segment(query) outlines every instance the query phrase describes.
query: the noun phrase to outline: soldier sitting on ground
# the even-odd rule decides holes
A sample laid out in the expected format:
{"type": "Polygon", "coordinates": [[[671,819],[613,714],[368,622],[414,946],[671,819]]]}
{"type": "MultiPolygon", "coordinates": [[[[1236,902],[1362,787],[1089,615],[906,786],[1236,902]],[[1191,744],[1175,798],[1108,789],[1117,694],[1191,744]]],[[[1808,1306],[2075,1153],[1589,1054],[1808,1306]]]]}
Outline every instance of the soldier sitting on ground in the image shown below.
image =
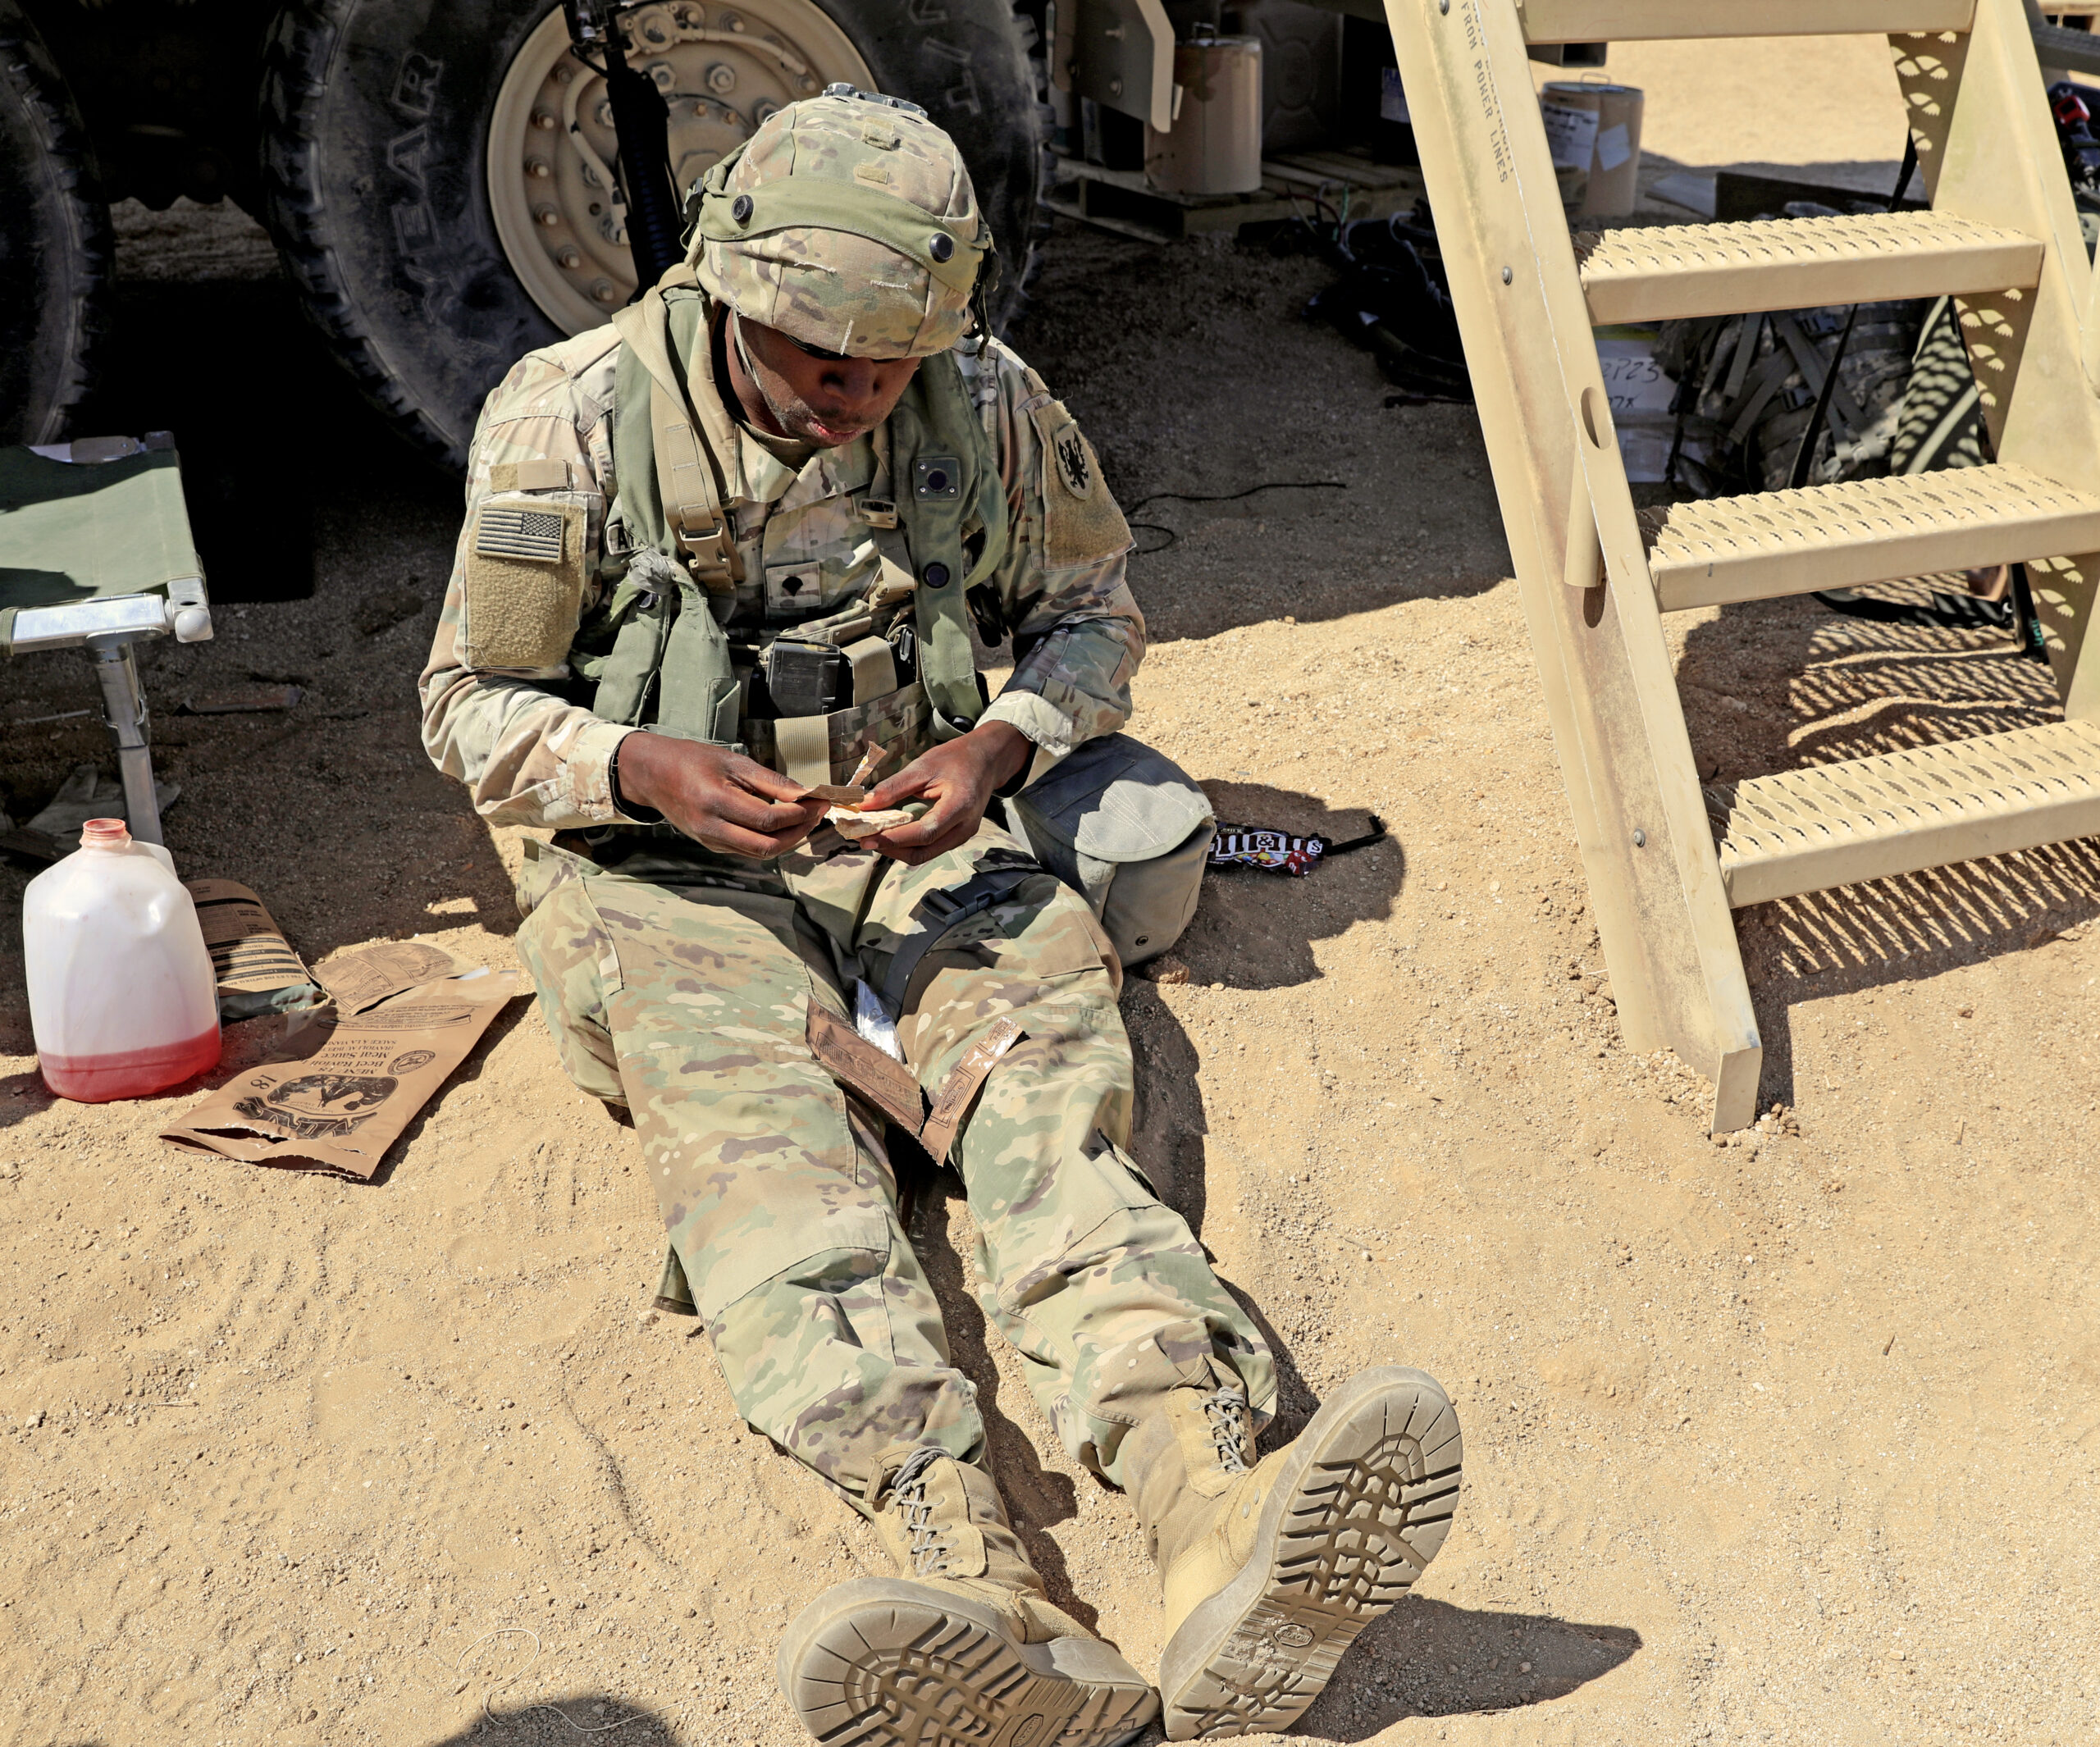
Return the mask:
{"type": "Polygon", "coordinates": [[[1253,1439],[1276,1398],[1270,1351],[1127,1152],[1133,1061],[1116,1005],[1123,965],[1166,949],[1192,914],[1212,824],[1200,792],[1166,761],[1122,737],[1144,627],[1124,576],[1129,531],[1069,413],[983,323],[989,237],[954,144],[915,107],[838,88],[774,114],[692,193],[687,262],[607,326],[528,355],[489,398],[474,443],[466,525],[422,691],[427,749],[491,822],[556,828],[527,842],[518,946],[569,1075],[631,1115],[669,1234],[663,1297],[701,1316],[740,1412],[872,1520],[900,1575],[845,1582],[808,1603],[780,1648],[782,1685],[813,1735],[888,1747],[998,1740],[1093,1747],[1133,1737],[1161,1708],[1175,1739],[1281,1729],[1312,1701],[1356,1632],[1401,1595],[1444,1540],[1459,1487],[1459,1433],[1445,1393],[1422,1373],[1387,1366],[1352,1379],[1287,1446],[1258,1460],[1253,1439]],[[1017,1352],[1043,1415],[1075,1459],[1130,1494],[1162,1573],[1166,1618],[1159,1691],[1048,1599],[999,1498],[971,1383],[952,1365],[938,1304],[900,1222],[888,1131],[901,1126],[961,1174],[975,1219],[986,1311],[1017,1352]],[[810,787],[847,782],[871,755],[888,763],[865,806],[911,816],[853,842],[810,787]],[[976,670],[965,603],[989,642],[1013,638],[1013,676],[988,703],[976,670]]]}

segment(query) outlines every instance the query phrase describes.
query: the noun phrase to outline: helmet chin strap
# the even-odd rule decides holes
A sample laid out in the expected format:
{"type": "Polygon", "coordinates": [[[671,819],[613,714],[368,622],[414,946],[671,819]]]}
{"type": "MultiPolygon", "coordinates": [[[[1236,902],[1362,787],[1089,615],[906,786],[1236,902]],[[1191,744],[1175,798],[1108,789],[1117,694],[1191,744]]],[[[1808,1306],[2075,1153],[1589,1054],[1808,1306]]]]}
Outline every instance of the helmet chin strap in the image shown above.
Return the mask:
{"type": "Polygon", "coordinates": [[[765,385],[748,351],[742,330],[740,314],[732,308],[729,313],[732,340],[746,378],[759,394],[776,427],[784,434],[792,430],[791,422],[765,385]]]}

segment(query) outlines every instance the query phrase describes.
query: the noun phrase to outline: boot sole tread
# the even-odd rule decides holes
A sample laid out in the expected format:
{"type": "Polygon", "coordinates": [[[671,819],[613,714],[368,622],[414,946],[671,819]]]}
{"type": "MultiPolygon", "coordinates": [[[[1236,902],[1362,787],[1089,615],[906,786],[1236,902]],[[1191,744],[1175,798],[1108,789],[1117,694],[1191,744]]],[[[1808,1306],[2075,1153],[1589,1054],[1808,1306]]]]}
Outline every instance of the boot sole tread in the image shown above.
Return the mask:
{"type": "Polygon", "coordinates": [[[1060,1653],[1052,1645],[1022,1645],[1002,1628],[995,1612],[902,1580],[850,1582],[817,1599],[789,1626],[778,1658],[779,1685],[805,1726],[823,1747],[1117,1747],[1136,1738],[1157,1713],[1157,1695],[1108,1646],[1094,1640],[1067,1640],[1066,1658],[1121,1665],[1121,1674],[1097,1679],[1054,1666],[1060,1653]]]}
{"type": "Polygon", "coordinates": [[[1324,1688],[1355,1636],[1407,1593],[1446,1539],[1459,1494],[1462,1442],[1456,1413],[1440,1386],[1421,1372],[1387,1366],[1363,1374],[1316,1415],[1292,1449],[1306,1451],[1294,1473],[1285,1470],[1264,1501],[1253,1554],[1233,1581],[1190,1612],[1162,1655],[1160,1685],[1169,1740],[1176,1740],[1281,1731],[1293,1724],[1324,1688]]]}

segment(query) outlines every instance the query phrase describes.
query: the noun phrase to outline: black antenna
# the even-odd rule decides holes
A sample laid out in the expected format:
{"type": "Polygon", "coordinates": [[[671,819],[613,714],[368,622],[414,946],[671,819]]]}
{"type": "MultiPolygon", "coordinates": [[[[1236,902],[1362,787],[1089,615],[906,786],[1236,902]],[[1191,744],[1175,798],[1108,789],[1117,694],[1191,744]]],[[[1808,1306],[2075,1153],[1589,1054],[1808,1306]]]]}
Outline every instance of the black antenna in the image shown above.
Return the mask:
{"type": "Polygon", "coordinates": [[[563,0],[573,53],[605,76],[619,147],[619,171],[626,199],[628,240],[637,274],[637,299],[682,259],[681,217],[669,159],[669,107],[653,80],[628,66],[615,18],[623,7],[603,0],[563,0]],[[603,57],[602,66],[589,57],[592,48],[603,57]]]}
{"type": "MultiPolygon", "coordinates": [[[[1851,306],[1818,395],[1813,415],[1801,438],[1790,472],[1789,487],[1799,490],[1807,484],[1814,458],[1860,306],[1856,303],[1851,306]]],[[[1915,136],[1906,129],[1906,150],[1896,188],[1886,209],[1893,213],[1901,205],[1919,162],[1915,136]]]]}

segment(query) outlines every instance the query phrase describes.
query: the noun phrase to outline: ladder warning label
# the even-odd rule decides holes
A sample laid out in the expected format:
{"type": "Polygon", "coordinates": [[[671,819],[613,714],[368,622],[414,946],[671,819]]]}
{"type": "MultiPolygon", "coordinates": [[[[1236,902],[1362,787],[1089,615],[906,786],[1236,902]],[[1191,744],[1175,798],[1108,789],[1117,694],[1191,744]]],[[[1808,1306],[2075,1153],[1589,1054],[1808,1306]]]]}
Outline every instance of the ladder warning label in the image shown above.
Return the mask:
{"type": "Polygon", "coordinates": [[[1462,0],[1461,9],[1468,51],[1474,56],[1473,69],[1483,116],[1489,130],[1489,143],[1498,182],[1508,182],[1513,171],[1513,158],[1497,94],[1485,52],[1485,34],[1476,0],[1462,0]]]}

